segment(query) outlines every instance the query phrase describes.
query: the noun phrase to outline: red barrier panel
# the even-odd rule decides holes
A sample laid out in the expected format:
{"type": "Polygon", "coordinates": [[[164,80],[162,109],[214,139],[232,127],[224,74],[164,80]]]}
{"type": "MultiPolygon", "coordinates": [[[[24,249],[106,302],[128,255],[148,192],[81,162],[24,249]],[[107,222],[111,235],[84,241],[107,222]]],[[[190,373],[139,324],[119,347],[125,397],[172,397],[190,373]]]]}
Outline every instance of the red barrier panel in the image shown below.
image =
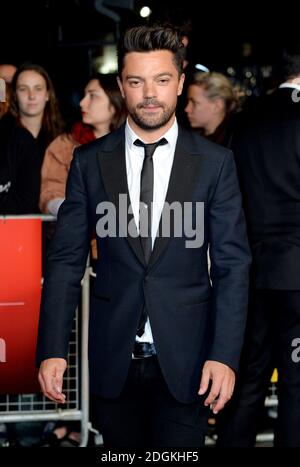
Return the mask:
{"type": "Polygon", "coordinates": [[[39,391],[39,386],[37,382],[37,371],[35,367],[35,353],[41,292],[41,252],[42,248],[41,235],[41,219],[6,219],[0,221],[0,394],[11,394],[34,393],[39,391]]]}

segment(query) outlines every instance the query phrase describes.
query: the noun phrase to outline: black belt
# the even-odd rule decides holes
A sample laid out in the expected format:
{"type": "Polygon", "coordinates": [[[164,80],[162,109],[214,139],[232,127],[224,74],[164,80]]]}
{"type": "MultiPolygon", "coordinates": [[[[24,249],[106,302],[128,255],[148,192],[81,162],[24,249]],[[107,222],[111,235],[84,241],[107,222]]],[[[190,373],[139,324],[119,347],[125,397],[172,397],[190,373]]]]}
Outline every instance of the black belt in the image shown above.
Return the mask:
{"type": "Polygon", "coordinates": [[[139,359],[151,357],[156,354],[156,352],[155,347],[153,343],[141,342],[135,342],[134,347],[132,354],[132,358],[135,359],[139,359]]]}

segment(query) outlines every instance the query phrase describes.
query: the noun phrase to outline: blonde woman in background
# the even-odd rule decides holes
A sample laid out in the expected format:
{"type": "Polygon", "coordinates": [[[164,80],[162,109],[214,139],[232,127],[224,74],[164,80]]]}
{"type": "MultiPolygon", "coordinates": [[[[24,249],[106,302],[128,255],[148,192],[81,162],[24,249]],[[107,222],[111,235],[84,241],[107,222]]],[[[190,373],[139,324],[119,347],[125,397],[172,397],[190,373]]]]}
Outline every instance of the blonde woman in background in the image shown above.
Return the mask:
{"type": "Polygon", "coordinates": [[[185,109],[191,128],[199,130],[205,137],[215,142],[224,146],[230,146],[233,128],[233,116],[237,106],[237,99],[232,85],[230,81],[225,75],[215,72],[209,72],[205,73],[195,73],[188,87],[187,94],[187,104],[185,109]]]}

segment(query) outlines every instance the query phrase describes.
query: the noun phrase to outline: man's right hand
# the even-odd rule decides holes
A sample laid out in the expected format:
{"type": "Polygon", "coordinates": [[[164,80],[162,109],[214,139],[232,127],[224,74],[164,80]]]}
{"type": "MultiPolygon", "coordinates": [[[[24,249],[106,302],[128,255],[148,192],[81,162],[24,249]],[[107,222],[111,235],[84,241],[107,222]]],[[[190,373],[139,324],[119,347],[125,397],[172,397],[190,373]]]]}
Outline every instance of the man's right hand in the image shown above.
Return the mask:
{"type": "Polygon", "coordinates": [[[63,375],[67,367],[67,360],[60,358],[48,358],[50,359],[43,360],[40,366],[38,378],[40,383],[43,394],[51,400],[57,403],[64,404],[66,399],[66,395],[62,393],[63,375]]]}

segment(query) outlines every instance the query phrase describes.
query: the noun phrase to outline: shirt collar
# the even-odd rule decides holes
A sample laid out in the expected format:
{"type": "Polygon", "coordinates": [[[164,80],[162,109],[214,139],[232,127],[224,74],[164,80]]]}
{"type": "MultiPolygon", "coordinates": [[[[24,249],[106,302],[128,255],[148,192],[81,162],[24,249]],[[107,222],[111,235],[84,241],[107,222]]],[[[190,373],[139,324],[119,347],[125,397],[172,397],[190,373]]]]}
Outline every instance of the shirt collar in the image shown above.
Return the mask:
{"type": "MultiPolygon", "coordinates": [[[[178,124],[176,118],[175,119],[173,124],[165,134],[161,135],[160,140],[162,137],[166,138],[166,139],[168,143],[171,147],[175,147],[177,141],[178,133],[178,124]]],[[[134,143],[136,139],[141,139],[133,130],[130,126],[128,120],[129,119],[127,119],[125,127],[125,135],[126,143],[127,143],[130,150],[135,150],[138,148],[137,147],[134,143]]]]}
{"type": "Polygon", "coordinates": [[[300,90],[300,84],[296,83],[288,82],[284,82],[286,83],[282,83],[279,87],[280,88],[290,88],[300,90]]]}

